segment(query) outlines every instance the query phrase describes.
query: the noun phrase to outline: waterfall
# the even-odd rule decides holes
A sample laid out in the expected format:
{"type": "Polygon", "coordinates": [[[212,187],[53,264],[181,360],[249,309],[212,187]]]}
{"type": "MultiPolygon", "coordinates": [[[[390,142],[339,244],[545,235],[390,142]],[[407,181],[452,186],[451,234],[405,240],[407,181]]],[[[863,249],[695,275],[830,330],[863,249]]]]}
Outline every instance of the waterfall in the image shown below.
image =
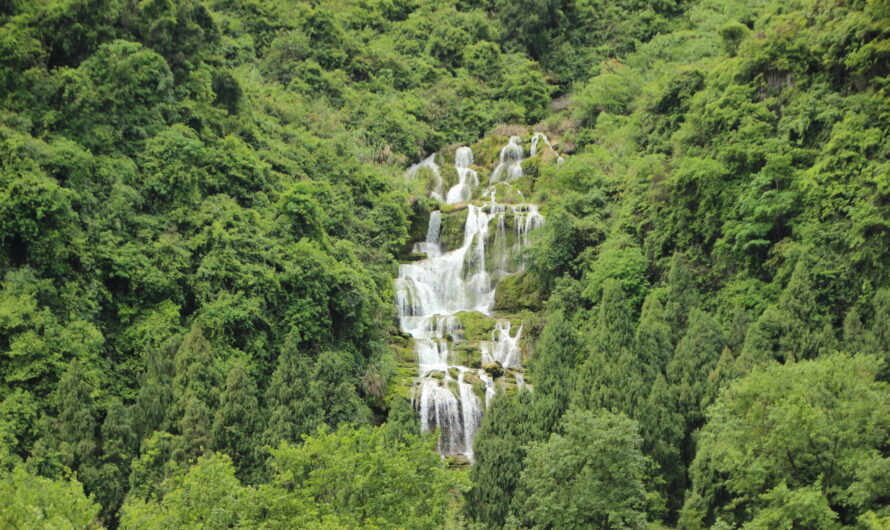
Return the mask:
{"type": "Polygon", "coordinates": [[[423,253],[430,257],[438,257],[441,253],[440,241],[441,223],[441,212],[437,210],[431,213],[426,238],[424,241],[415,243],[413,247],[413,252],[418,253],[423,253]]]}
{"type": "Polygon", "coordinates": [[[430,192],[430,197],[441,201],[443,198],[443,190],[444,182],[439,171],[439,167],[435,161],[435,153],[418,163],[411,166],[406,173],[408,177],[413,178],[420,170],[425,168],[430,170],[433,175],[433,188],[430,192]]]}
{"type": "Polygon", "coordinates": [[[543,141],[546,146],[552,150],[553,148],[548,139],[543,133],[537,132],[533,135],[530,143],[529,156],[532,157],[537,153],[537,147],[540,141],[544,140],[543,141]]]}
{"type": "Polygon", "coordinates": [[[459,147],[455,153],[455,161],[454,166],[458,176],[458,183],[449,190],[446,197],[446,204],[452,204],[469,201],[471,197],[473,189],[479,185],[478,174],[473,170],[469,168],[473,161],[472,150],[468,147],[459,147]]]}
{"type": "MultiPolygon", "coordinates": [[[[424,432],[440,428],[438,450],[443,455],[463,455],[473,461],[473,439],[483,414],[497,390],[495,379],[485,369],[460,365],[454,346],[466,341],[458,313],[475,312],[488,316],[492,314],[496,283],[505,275],[517,272],[520,268],[515,259],[521,247],[528,244],[530,233],[544,224],[544,218],[534,204],[499,204],[493,187],[486,188],[474,204],[474,193],[479,184],[478,174],[472,169],[473,155],[470,147],[461,147],[455,151],[454,167],[459,180],[443,197],[441,176],[433,155],[409,168],[407,175],[412,178],[422,167],[433,172],[433,187],[429,196],[446,204],[467,203],[461,246],[444,253],[441,246],[443,214],[439,209],[431,213],[425,240],[414,243],[414,251],[425,254],[427,259],[401,264],[394,284],[400,328],[413,338],[418,371],[412,393],[412,403],[419,413],[421,428],[424,432]]],[[[498,362],[503,369],[521,370],[521,325],[515,328],[509,320],[500,318],[496,321],[489,340],[480,340],[476,351],[481,366],[498,362]]],[[[490,178],[491,184],[502,179],[506,184],[522,176],[523,147],[520,138],[513,136],[501,150],[498,164],[490,178]]],[[[525,385],[521,375],[516,375],[517,385],[525,385]]],[[[536,134],[532,141],[535,146],[540,139],[536,134]]],[[[473,343],[460,348],[476,348],[473,343]]]]}
{"type": "Polygon", "coordinates": [[[503,368],[520,367],[520,352],[519,341],[522,330],[521,325],[515,336],[510,336],[511,324],[508,320],[498,320],[492,334],[492,341],[483,341],[480,343],[482,363],[492,363],[497,362],[501,364],[503,368]]]}
{"type": "Polygon", "coordinates": [[[523,177],[523,172],[521,164],[524,152],[522,147],[520,138],[516,136],[511,136],[506,146],[503,147],[500,153],[499,162],[491,174],[490,181],[491,184],[502,181],[511,181],[523,177]]]}

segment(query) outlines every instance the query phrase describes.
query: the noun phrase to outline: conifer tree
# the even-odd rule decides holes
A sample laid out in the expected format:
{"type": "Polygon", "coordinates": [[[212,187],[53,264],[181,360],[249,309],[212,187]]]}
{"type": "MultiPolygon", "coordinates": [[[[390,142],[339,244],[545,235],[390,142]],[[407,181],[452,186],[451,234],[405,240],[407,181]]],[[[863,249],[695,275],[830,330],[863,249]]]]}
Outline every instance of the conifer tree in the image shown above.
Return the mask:
{"type": "Polygon", "coordinates": [[[312,379],[311,389],[315,402],[321,405],[324,420],[329,426],[334,426],[344,423],[362,423],[370,420],[370,410],[362,401],[356,390],[356,379],[349,369],[347,362],[342,355],[332,351],[322,352],[317,359],[312,379]]]}
{"type": "Polygon", "coordinates": [[[812,359],[818,356],[822,348],[826,347],[825,341],[826,334],[822,333],[825,322],[822,316],[811,272],[812,264],[810,260],[802,258],[796,264],[788,284],[779,299],[778,304],[785,323],[785,329],[779,346],[786,358],[791,360],[812,359]]]}
{"type": "Polygon", "coordinates": [[[638,416],[643,440],[643,452],[656,462],[662,480],[659,489],[665,498],[669,523],[675,518],[678,511],[682,506],[684,494],[687,484],[687,473],[681,454],[681,445],[685,436],[685,420],[677,409],[678,405],[674,391],[663,374],[658,374],[638,416]]]}
{"type": "Polygon", "coordinates": [[[862,353],[866,352],[866,329],[862,322],[858,309],[854,305],[847,313],[844,319],[843,326],[843,350],[849,353],[862,353]]]}
{"type": "Polygon", "coordinates": [[[633,324],[629,308],[619,281],[610,279],[605,282],[601,302],[598,309],[596,324],[588,342],[589,357],[582,366],[577,377],[571,405],[586,410],[605,408],[614,412],[621,412],[633,416],[639,404],[642,380],[641,369],[632,352],[634,335],[633,324]]]}
{"type": "Polygon", "coordinates": [[[173,439],[172,456],[175,461],[185,464],[193,462],[210,449],[210,432],[212,425],[212,414],[204,402],[189,392],[182,399],[183,414],[176,426],[180,434],[173,439]]]}
{"type": "Polygon", "coordinates": [[[275,448],[281,441],[293,443],[299,442],[301,435],[311,433],[323,419],[321,406],[312,390],[312,374],[306,357],[302,355],[292,345],[285,345],[279,356],[277,365],[266,393],[267,412],[268,419],[263,437],[265,443],[275,448]]]}
{"type": "Polygon", "coordinates": [[[535,382],[535,393],[543,395],[549,395],[565,403],[567,408],[574,381],[573,376],[581,358],[582,349],[578,343],[574,328],[566,318],[562,310],[556,310],[549,316],[546,324],[534,348],[534,354],[529,364],[530,370],[535,382]]]}
{"type": "Polygon", "coordinates": [[[526,452],[526,446],[530,441],[543,439],[547,432],[531,422],[529,417],[530,407],[534,398],[531,392],[522,391],[517,394],[497,396],[487,410],[474,442],[474,452],[475,462],[470,471],[473,486],[467,494],[467,511],[473,519],[492,527],[501,527],[510,515],[511,501],[518,485],[526,452]]]}
{"type": "Polygon", "coordinates": [[[719,325],[709,314],[694,308],[690,313],[690,323],[686,333],[678,345],[673,358],[667,368],[667,380],[670,385],[673,396],[675,411],[683,418],[684,434],[679,447],[681,460],[685,470],[695,453],[693,432],[704,424],[704,410],[713,401],[715,389],[708,380],[718,363],[725,348],[725,338],[719,325]]]}
{"type": "Polygon", "coordinates": [[[664,317],[664,310],[655,293],[651,293],[644,301],[638,326],[634,338],[634,345],[633,349],[636,361],[641,367],[643,374],[642,385],[649,387],[659,373],[663,373],[673,354],[673,347],[671,341],[671,331],[664,317]]]}
{"type": "Polygon", "coordinates": [[[814,358],[835,346],[834,332],[830,329],[826,331],[826,324],[830,325],[830,321],[820,311],[810,271],[811,264],[808,259],[802,258],[797,263],[786,287],[776,303],[769,306],[748,330],[739,360],[739,368],[743,373],[756,365],[771,360],[783,362],[814,358]]]}
{"type": "Polygon", "coordinates": [[[103,518],[107,521],[112,520],[123,501],[129,486],[130,464],[136,453],[137,447],[137,439],[132,423],[132,412],[119,401],[115,399],[110,404],[104,421],[101,427],[102,451],[102,463],[100,471],[100,486],[96,494],[98,502],[103,508],[103,518]]]}
{"type": "Polygon", "coordinates": [[[214,409],[218,400],[219,387],[212,346],[204,336],[202,329],[198,324],[193,324],[190,330],[184,337],[176,352],[174,363],[175,375],[173,379],[174,398],[175,402],[174,409],[175,419],[184,411],[184,406],[188,396],[193,396],[204,402],[208,409],[214,409]]]}
{"type": "MultiPolygon", "coordinates": [[[[72,361],[60,381],[54,393],[53,399],[57,412],[55,435],[63,463],[75,470],[95,466],[97,451],[99,447],[97,436],[98,425],[92,397],[93,388],[77,361],[72,361]]],[[[82,477],[82,481],[87,482],[87,477],[82,477]]]]}
{"type": "Polygon", "coordinates": [[[885,288],[878,291],[873,300],[873,317],[870,331],[867,333],[865,341],[868,352],[879,356],[883,361],[883,366],[878,373],[878,379],[884,381],[890,381],[890,289],[885,288]]]}
{"type": "Polygon", "coordinates": [[[262,430],[262,419],[258,401],[256,385],[239,361],[232,369],[227,378],[226,387],[221,395],[219,407],[216,411],[211,433],[211,442],[214,449],[223,452],[231,457],[237,469],[245,476],[255,471],[258,459],[258,435],[262,430]]]}
{"type": "Polygon", "coordinates": [[[686,419],[688,433],[700,426],[703,421],[703,410],[714,399],[708,382],[709,376],[717,364],[725,347],[725,340],[723,332],[719,325],[709,314],[694,308],[690,315],[690,324],[686,333],[678,345],[673,358],[667,367],[667,380],[674,389],[677,401],[678,410],[686,419]]]}
{"type": "Polygon", "coordinates": [[[167,422],[173,400],[173,360],[181,340],[177,337],[158,347],[148,347],[144,353],[144,357],[146,369],[142,375],[139,390],[136,396],[134,407],[135,420],[133,425],[140,439],[145,439],[152,431],[169,429],[167,422]]]}
{"type": "Polygon", "coordinates": [[[670,329],[673,342],[678,342],[685,332],[690,311],[697,303],[697,291],[687,257],[680,253],[675,253],[672,257],[667,282],[666,300],[664,310],[665,319],[670,329]]]}
{"type": "Polygon", "coordinates": [[[199,325],[194,323],[177,350],[174,362],[175,374],[173,381],[174,401],[171,409],[172,423],[179,435],[173,441],[173,458],[180,463],[192,462],[210,448],[210,432],[213,420],[213,412],[218,402],[218,380],[211,345],[205,338],[199,325]]]}

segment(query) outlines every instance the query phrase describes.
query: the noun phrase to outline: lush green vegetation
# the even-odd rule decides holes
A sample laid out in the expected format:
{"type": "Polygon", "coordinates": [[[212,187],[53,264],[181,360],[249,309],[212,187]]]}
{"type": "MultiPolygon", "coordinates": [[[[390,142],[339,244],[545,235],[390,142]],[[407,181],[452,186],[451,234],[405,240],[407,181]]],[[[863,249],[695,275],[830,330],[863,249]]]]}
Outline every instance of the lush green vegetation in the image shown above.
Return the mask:
{"type": "MultiPolygon", "coordinates": [[[[505,528],[886,528],[890,523],[890,6],[886,0],[634,1],[377,0],[318,2],[271,0],[13,0],[0,3],[0,493],[0,527],[110,527],[505,528]],[[400,358],[391,279],[425,226],[430,204],[421,185],[401,178],[405,164],[449,145],[476,143],[502,123],[545,130],[566,156],[563,165],[529,163],[526,189],[548,219],[522,257],[528,272],[507,280],[497,296],[501,307],[539,311],[528,375],[535,391],[503,394],[490,406],[476,440],[476,462],[467,473],[440,460],[396,383],[400,358]]],[[[477,162],[490,164],[501,139],[477,144],[477,162]]]]}

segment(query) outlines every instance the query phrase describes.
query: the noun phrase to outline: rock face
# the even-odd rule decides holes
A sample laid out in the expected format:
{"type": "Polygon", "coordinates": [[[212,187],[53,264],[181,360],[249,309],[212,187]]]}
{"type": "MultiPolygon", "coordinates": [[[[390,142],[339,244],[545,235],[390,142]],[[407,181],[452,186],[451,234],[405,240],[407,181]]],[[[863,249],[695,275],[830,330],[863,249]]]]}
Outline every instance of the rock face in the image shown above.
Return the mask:
{"type": "MultiPolygon", "coordinates": [[[[517,259],[520,248],[530,243],[529,234],[545,222],[536,205],[525,203],[519,184],[524,180],[522,166],[526,151],[522,139],[512,136],[503,147],[487,178],[481,178],[469,147],[455,149],[452,168],[433,155],[408,169],[407,178],[423,179],[432,198],[442,203],[439,210],[431,212],[425,238],[414,243],[414,252],[423,253],[426,258],[402,264],[395,282],[396,300],[401,330],[412,336],[418,369],[412,392],[412,401],[420,416],[422,431],[440,429],[438,448],[443,455],[461,455],[472,462],[472,443],[484,409],[496,391],[495,379],[503,377],[506,368],[522,371],[520,345],[522,326],[492,315],[497,285],[501,280],[523,270],[517,259]]],[[[548,144],[546,137],[538,134],[527,139],[531,150],[548,144]]]]}

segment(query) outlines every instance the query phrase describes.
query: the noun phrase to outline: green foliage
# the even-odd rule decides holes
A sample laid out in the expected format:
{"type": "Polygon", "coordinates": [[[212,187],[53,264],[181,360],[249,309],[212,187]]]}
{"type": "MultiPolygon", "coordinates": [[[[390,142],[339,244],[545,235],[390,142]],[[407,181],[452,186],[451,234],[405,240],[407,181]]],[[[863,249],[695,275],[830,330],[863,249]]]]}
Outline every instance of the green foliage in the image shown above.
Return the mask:
{"type": "Polygon", "coordinates": [[[636,423],[623,416],[607,412],[569,411],[560,424],[559,433],[552,434],[548,440],[531,444],[521,479],[523,487],[522,519],[534,528],[647,528],[647,514],[657,510],[660,502],[658,496],[649,490],[650,461],[640,452],[642,443],[636,423]]]}
{"type": "Polygon", "coordinates": [[[683,516],[688,527],[718,517],[738,524],[750,521],[752,527],[783,525],[830,527],[836,523],[851,524],[865,512],[885,505],[886,478],[887,459],[880,450],[887,442],[890,405],[886,383],[875,382],[878,361],[873,357],[832,354],[816,360],[784,365],[771,364],[732,384],[708,411],[709,420],[699,436],[700,448],[693,467],[693,495],[687,500],[683,516]]]}
{"type": "Polygon", "coordinates": [[[633,416],[641,401],[644,382],[640,366],[633,354],[634,326],[628,302],[618,280],[608,280],[603,289],[602,299],[597,309],[597,317],[594,328],[588,338],[588,356],[578,373],[571,403],[574,407],[584,410],[598,410],[603,408],[633,416]]]}
{"type": "Polygon", "coordinates": [[[730,21],[721,26],[718,31],[719,35],[722,40],[724,50],[728,55],[732,56],[736,55],[741,42],[748,32],[749,28],[743,24],[737,21],[730,21]]]}
{"type": "Polygon", "coordinates": [[[374,528],[400,526],[415,528],[441,528],[455,488],[463,488],[466,480],[455,472],[447,470],[433,447],[433,439],[407,435],[399,441],[387,441],[384,429],[343,427],[335,431],[320,429],[298,446],[283,444],[272,450],[270,482],[257,488],[243,485],[238,479],[231,459],[219,453],[202,456],[187,473],[173,476],[164,481],[164,498],[148,500],[130,499],[123,508],[122,528],[155,528],[186,527],[195,528],[250,527],[374,528]]]}
{"type": "Polygon", "coordinates": [[[600,300],[603,294],[604,283],[610,279],[617,280],[631,307],[636,308],[640,306],[648,288],[646,276],[648,266],[648,262],[638,247],[607,242],[603,246],[602,250],[592,269],[584,278],[585,287],[583,295],[593,302],[600,300]]]}
{"type": "Polygon", "coordinates": [[[28,473],[22,465],[0,475],[0,496],[5,500],[0,508],[0,524],[5,527],[14,528],[57,529],[71,529],[96,527],[100,507],[84,494],[82,485],[75,480],[53,480],[28,473]]]}
{"type": "Polygon", "coordinates": [[[263,441],[270,446],[277,446],[282,442],[297,443],[303,435],[315,430],[321,416],[321,403],[317,401],[318,397],[312,392],[312,378],[307,359],[301,355],[291,346],[286,346],[279,356],[279,360],[266,393],[266,400],[269,414],[263,441]]]}
{"type": "Polygon", "coordinates": [[[574,383],[574,369],[583,362],[583,350],[577,339],[576,334],[571,322],[567,320],[562,310],[558,310],[549,316],[547,322],[536,344],[529,368],[534,376],[536,393],[551,396],[560,404],[567,406],[574,383]]]}
{"type": "Polygon", "coordinates": [[[474,457],[476,461],[471,470],[472,489],[467,494],[467,512],[471,517],[490,526],[500,527],[506,522],[511,511],[513,499],[517,499],[520,477],[524,467],[523,461],[526,456],[527,443],[544,439],[553,428],[558,416],[534,413],[541,408],[539,404],[547,405],[554,402],[542,400],[527,391],[512,395],[500,396],[495,399],[484,415],[482,424],[474,441],[474,457]]]}
{"type": "Polygon", "coordinates": [[[230,456],[237,469],[241,470],[245,475],[256,470],[258,458],[258,443],[256,439],[263,428],[256,386],[241,363],[237,363],[230,371],[227,378],[225,390],[221,393],[219,406],[216,411],[210,435],[212,447],[230,456]]]}
{"type": "Polygon", "coordinates": [[[531,62],[526,62],[515,68],[510,68],[504,77],[504,84],[502,88],[502,96],[512,104],[521,107],[521,114],[516,117],[527,123],[534,123],[542,119],[546,113],[551,91],[547,84],[543,74],[531,62]]]}
{"type": "Polygon", "coordinates": [[[139,500],[129,500],[122,509],[121,528],[213,528],[242,526],[251,521],[251,512],[257,508],[250,497],[251,491],[241,485],[235,475],[235,469],[229,457],[215,453],[200,458],[187,474],[167,479],[164,484],[165,494],[160,502],[146,502],[139,500]]]}

